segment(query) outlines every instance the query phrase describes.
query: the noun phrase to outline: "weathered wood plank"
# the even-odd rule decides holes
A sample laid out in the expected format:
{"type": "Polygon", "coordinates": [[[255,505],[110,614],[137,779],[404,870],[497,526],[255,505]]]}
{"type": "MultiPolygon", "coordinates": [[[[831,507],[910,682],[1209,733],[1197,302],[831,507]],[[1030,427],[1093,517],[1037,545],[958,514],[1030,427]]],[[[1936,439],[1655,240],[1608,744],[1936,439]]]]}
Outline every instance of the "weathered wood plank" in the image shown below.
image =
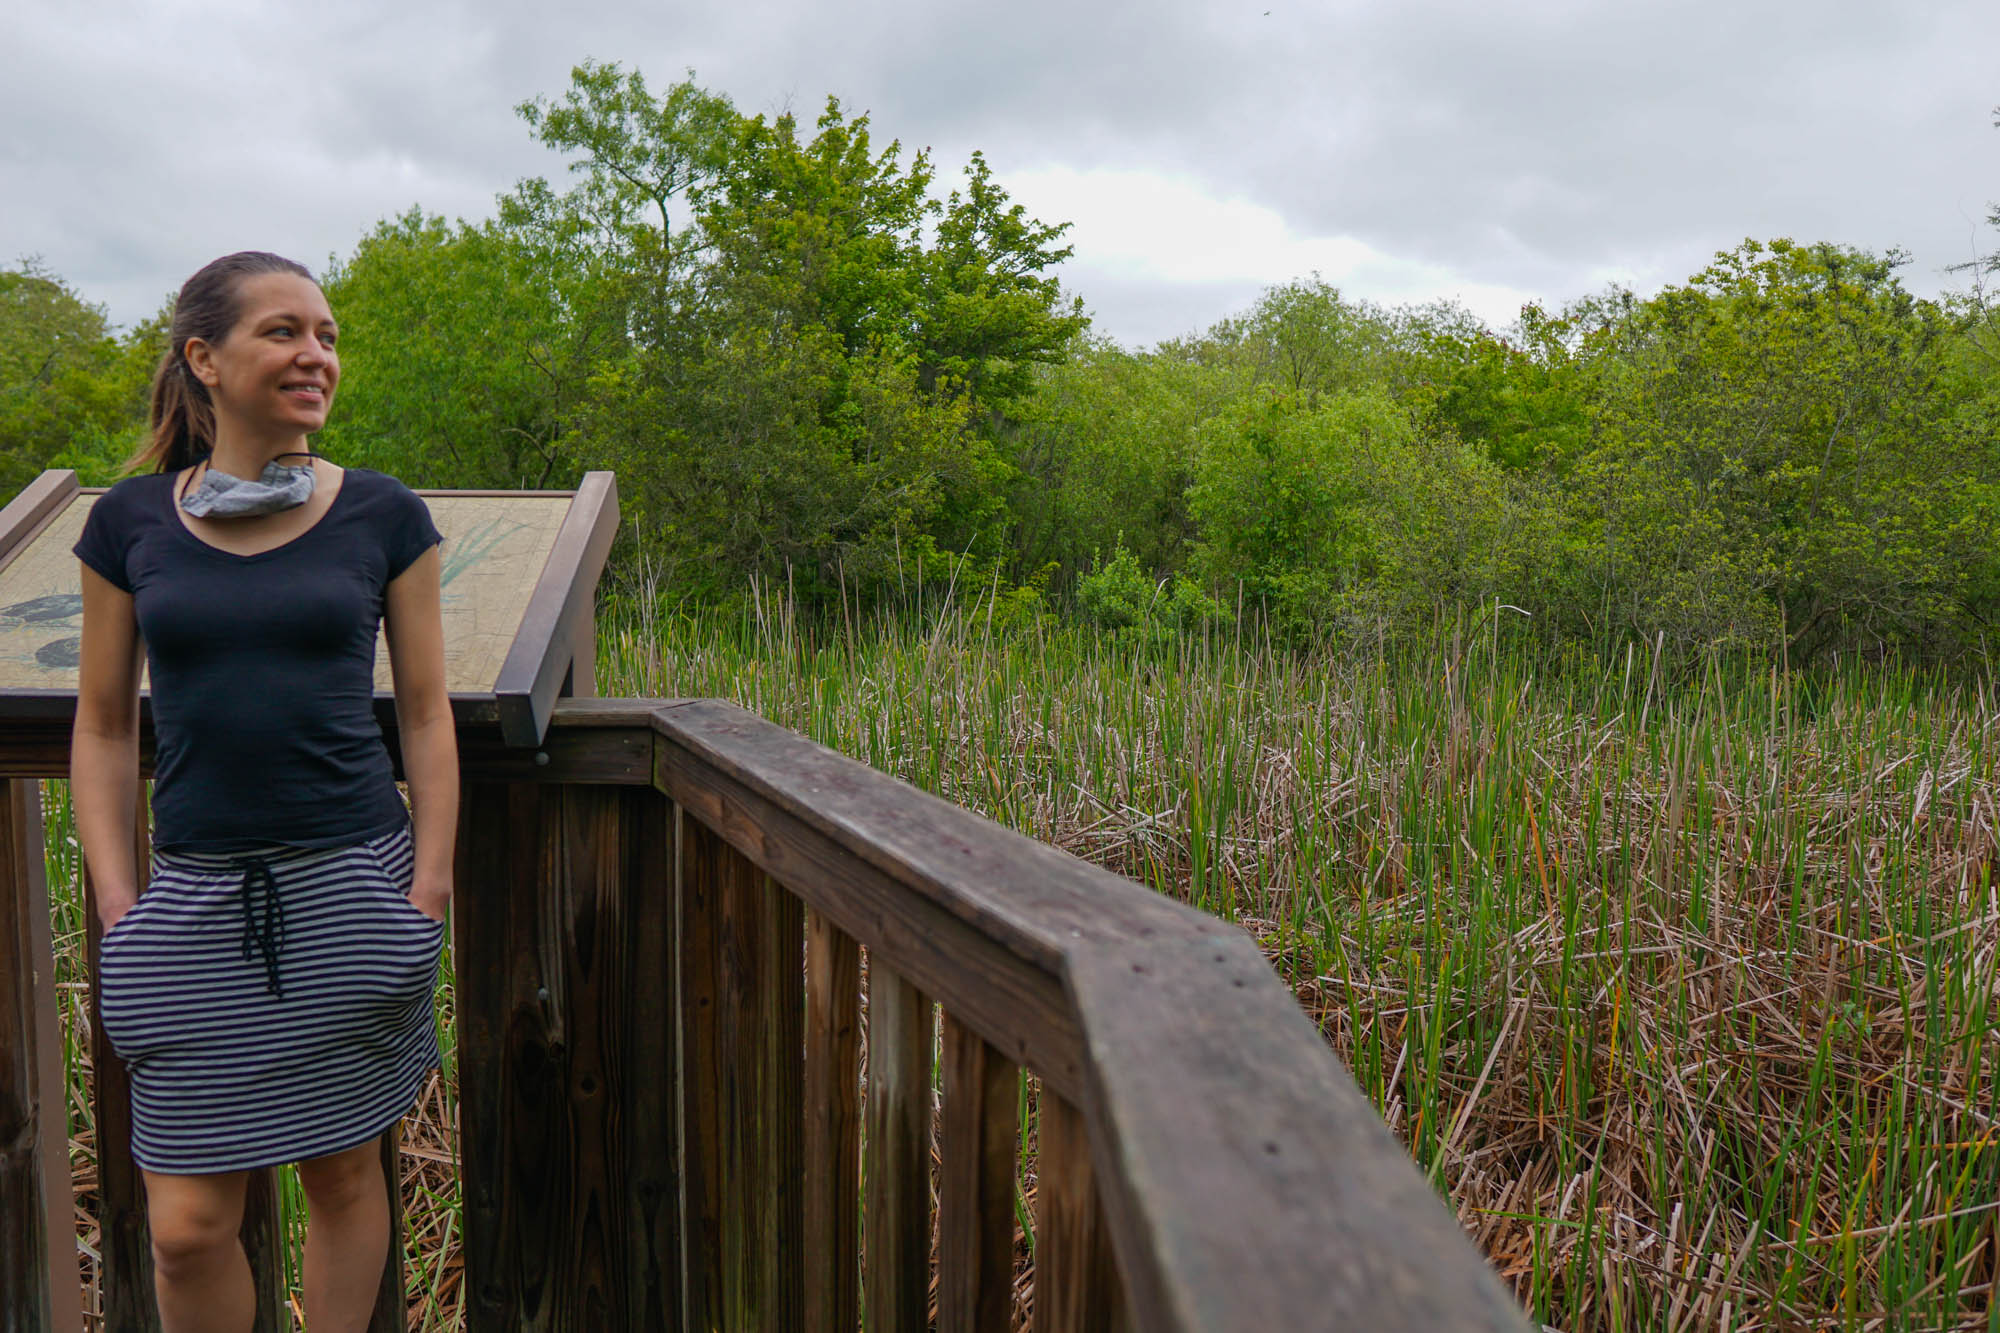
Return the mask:
{"type": "Polygon", "coordinates": [[[858,943],[816,910],[808,914],[805,1076],[804,1258],[805,1262],[804,1327],[814,1333],[855,1333],[859,1321],[860,1087],[859,1005],[860,955],[858,943]]]}
{"type": "Polygon", "coordinates": [[[255,1290],[253,1333],[292,1333],[293,1324],[289,1313],[284,1275],[284,1244],[280,1218],[279,1185],[275,1168],[264,1168],[247,1172],[244,1215],[239,1237],[246,1254],[255,1290]]]}
{"type": "Polygon", "coordinates": [[[942,1053],[943,1099],[940,1133],[938,1282],[940,1333],[1008,1333],[1012,1323],[1015,1170],[1018,1142],[1018,1067],[945,1010],[942,1053]]]}
{"type": "Polygon", "coordinates": [[[547,729],[553,703],[572,667],[580,622],[591,613],[598,578],[618,529],[618,501],[612,472],[586,472],[573,499],[494,683],[502,730],[510,744],[526,747],[539,744],[547,729]]]}
{"type": "Polygon", "coordinates": [[[621,1120],[625,1134],[625,1261],[632,1328],[667,1330],[680,1326],[680,1266],[677,1065],[678,966],[674,940],[674,809],[668,800],[649,787],[623,787],[619,792],[626,845],[626,880],[630,906],[624,917],[630,968],[622,1022],[626,1032],[626,1063],[621,1120]]]}
{"type": "Polygon", "coordinates": [[[567,1094],[564,954],[554,946],[560,910],[542,890],[554,855],[549,824],[559,822],[559,790],[523,784],[466,782],[462,787],[455,887],[454,934],[462,1170],[464,1174],[465,1274],[467,1326],[477,1333],[558,1328],[560,1265],[569,1248],[574,1144],[567,1094]]]}
{"type": "Polygon", "coordinates": [[[1092,1154],[1135,1324],[1148,1330],[1262,1330],[1276,1327],[1441,1328],[1527,1333],[1529,1324],[1250,940],[1241,933],[1192,946],[1078,950],[1068,973],[1090,1046],[1092,1154]]]}
{"type": "Polygon", "coordinates": [[[1115,1257],[1096,1187],[1085,1118],[1073,1105],[1044,1088],[1037,1099],[1036,1238],[1033,1303],[1035,1333],[1098,1333],[1129,1328],[1115,1257]]]}
{"type": "Polygon", "coordinates": [[[746,1330],[798,1327],[801,1304],[802,1167],[803,923],[798,901],[771,883],[746,859],[697,823],[682,822],[683,965],[693,988],[684,992],[684,1013],[692,1024],[683,1111],[694,1130],[684,1167],[691,1207],[692,1262],[702,1270],[698,1292],[707,1320],[690,1316],[691,1326],[746,1330]]]}
{"type": "Polygon", "coordinates": [[[573,784],[544,795],[557,814],[544,822],[544,879],[540,890],[554,950],[561,958],[560,1036],[556,1055],[570,1136],[569,1214],[562,1222],[557,1260],[560,1281],[550,1306],[550,1325],[573,1328],[630,1327],[627,1284],[619,1266],[626,1252],[627,1137],[633,1130],[619,1114],[622,1088],[631,1075],[629,1002],[635,980],[629,928],[634,905],[646,900],[632,893],[618,788],[573,784]]]}
{"type": "Polygon", "coordinates": [[[1331,1319],[1362,1326],[1525,1330],[1520,1313],[1243,932],[938,800],[723,702],[700,701],[657,712],[656,782],[870,949],[870,964],[899,967],[1000,1050],[1090,1112],[1100,1181],[1135,1324],[1150,1331],[1322,1326],[1331,1319]],[[1327,1237],[1337,1238],[1337,1262],[1328,1264],[1327,1237]]]}
{"type": "Polygon", "coordinates": [[[762,1064],[760,1122],[764,1128],[759,1149],[765,1181],[764,1226],[759,1236],[759,1327],[766,1329],[799,1329],[803,1321],[805,1120],[804,1089],[804,904],[767,876],[758,876],[757,974],[750,980],[760,992],[754,1007],[762,1020],[761,1030],[751,1035],[762,1064]]]}
{"type": "Polygon", "coordinates": [[[405,1333],[407,1326],[402,1195],[401,1188],[401,1121],[384,1132],[379,1141],[380,1161],[386,1188],[389,1213],[389,1250],[374,1309],[368,1327],[368,1333],[405,1333]]]}
{"type": "Polygon", "coordinates": [[[671,1142],[672,1116],[635,1121],[630,1108],[659,1107],[669,1100],[670,1033],[635,1030],[635,1014],[662,1019],[672,987],[673,968],[635,953],[643,940],[664,948],[664,927],[634,919],[665,910],[656,891],[665,863],[657,794],[635,802],[618,786],[466,783],[462,800],[456,921],[462,1154],[465,1165],[468,1310],[474,1328],[556,1330],[633,1326],[635,1310],[660,1309],[672,1298],[673,1228],[660,1222],[673,1190],[663,1142],[671,1142]]]}
{"type": "Polygon", "coordinates": [[[1082,1043],[1058,974],[1022,956],[953,913],[941,895],[914,890],[834,840],[662,736],[656,750],[656,784],[869,950],[895,960],[915,984],[953,998],[962,1016],[1019,1063],[1027,1064],[1062,1089],[1079,1089],[1082,1043]]]}
{"type": "Polygon", "coordinates": [[[72,1209],[65,1089],[43,845],[42,810],[38,783],[31,778],[0,782],[0,1219],[0,1329],[10,1333],[56,1333],[81,1326],[80,1287],[72,1209]]]}
{"type": "MultiPolygon", "coordinates": [[[[522,782],[550,784],[649,784],[651,777],[653,739],[649,726],[613,727],[600,725],[553,726],[538,747],[520,748],[507,743],[497,728],[459,728],[458,737],[461,775],[464,780],[522,782]]],[[[400,777],[400,750],[394,730],[385,732],[400,777]]]]}
{"type": "MultiPolygon", "coordinates": [[[[155,1299],[143,1178],[130,1149],[131,1116],[129,1074],[104,1033],[96,988],[102,931],[91,878],[86,867],[84,873],[87,956],[91,980],[90,1017],[100,1242],[99,1289],[106,1333],[158,1333],[160,1326],[155,1299]]],[[[135,881],[143,886],[149,878],[150,842],[145,783],[141,783],[134,831],[135,881]]]]}
{"type": "Polygon", "coordinates": [[[872,952],[869,961],[868,1028],[868,1089],[865,1150],[864,1302],[869,1333],[924,1333],[928,1326],[930,1235],[933,1006],[929,999],[872,952]]]}
{"type": "Polygon", "coordinates": [[[52,519],[74,501],[81,489],[74,470],[45,470],[0,509],[0,569],[10,563],[52,519]]]}
{"type": "Polygon", "coordinates": [[[678,1049],[680,1153],[681,1323],[684,1329],[705,1331],[729,1326],[723,1274],[728,1198],[725,1192],[725,1072],[719,996],[719,940],[728,848],[687,811],[676,806],[675,953],[679,978],[678,1049]]]}

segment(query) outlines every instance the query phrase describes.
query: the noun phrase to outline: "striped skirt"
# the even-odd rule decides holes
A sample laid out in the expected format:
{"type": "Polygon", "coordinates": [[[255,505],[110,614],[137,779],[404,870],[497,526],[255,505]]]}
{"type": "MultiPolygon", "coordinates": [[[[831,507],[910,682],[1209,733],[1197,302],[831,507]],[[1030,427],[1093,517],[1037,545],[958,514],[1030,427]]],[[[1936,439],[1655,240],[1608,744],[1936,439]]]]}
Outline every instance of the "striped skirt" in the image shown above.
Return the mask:
{"type": "Polygon", "coordinates": [[[156,853],[148,890],[102,939],[98,992],[103,1030],[130,1070],[133,1156],[147,1170],[174,1175],[234,1171],[317,1157],[356,1146],[381,1134],[411,1107],[439,1056],[431,1002],[444,930],[408,900],[415,850],[406,825],[371,841],[336,849],[271,848],[263,855],[156,853]]]}

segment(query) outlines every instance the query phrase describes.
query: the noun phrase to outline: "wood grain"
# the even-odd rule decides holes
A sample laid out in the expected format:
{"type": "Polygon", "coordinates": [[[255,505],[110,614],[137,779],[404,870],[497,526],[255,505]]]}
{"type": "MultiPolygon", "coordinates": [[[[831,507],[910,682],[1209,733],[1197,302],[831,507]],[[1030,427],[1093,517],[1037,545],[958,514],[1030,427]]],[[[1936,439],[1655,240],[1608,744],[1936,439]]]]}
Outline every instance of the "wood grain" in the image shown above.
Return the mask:
{"type": "Polygon", "coordinates": [[[797,1327],[801,1316],[803,1121],[801,1094],[803,1043],[803,926],[800,906],[711,831],[683,815],[680,826],[680,955],[683,977],[684,1226],[687,1239],[688,1327],[739,1330],[797,1327]]]}
{"type": "Polygon", "coordinates": [[[814,1333],[856,1333],[859,1317],[860,1105],[859,945],[816,910],[807,917],[807,1000],[805,1066],[804,1265],[804,1327],[814,1333]]]}
{"type": "Polygon", "coordinates": [[[1034,1333],[1098,1333],[1129,1328],[1122,1287],[1095,1182],[1085,1117],[1068,1102],[1043,1088],[1037,1101],[1036,1240],[1033,1298],[1034,1333]]]}
{"type": "Polygon", "coordinates": [[[869,961],[868,1072],[865,1149],[864,1298],[867,1328],[873,1333],[923,1333],[927,1329],[930,1268],[932,1002],[883,960],[871,954],[869,961]]]}
{"type": "Polygon", "coordinates": [[[293,1333],[284,1274],[283,1232],[281,1228],[278,1177],[274,1167],[250,1170],[246,1175],[244,1216],[238,1235],[248,1261],[255,1291],[253,1333],[293,1333]]]}
{"type": "MultiPolygon", "coordinates": [[[[106,1333],[158,1333],[160,1324],[153,1292],[153,1272],[143,1179],[130,1148],[131,1115],[129,1073],[104,1033],[97,990],[102,929],[87,865],[84,871],[86,942],[90,980],[90,1027],[100,1243],[99,1287],[106,1333]]],[[[135,881],[142,886],[149,880],[150,844],[146,783],[141,782],[134,834],[135,881]]]]}
{"type": "Polygon", "coordinates": [[[643,917],[665,910],[657,891],[665,870],[662,800],[645,790],[599,785],[550,786],[472,781],[462,799],[455,934],[469,1326],[479,1330],[582,1329],[634,1326],[635,1312],[663,1310],[673,1300],[676,1235],[670,1220],[672,1116],[635,1119],[633,1112],[670,1103],[671,1035],[659,1021],[668,1011],[675,973],[663,956],[641,957],[633,950],[642,940],[664,948],[664,929],[643,917]]]}
{"type": "Polygon", "coordinates": [[[1070,959],[1068,977],[1090,1046],[1091,1097],[1085,1102],[1096,1173],[1137,1327],[1149,1329],[1257,1331],[1272,1328],[1456,1329],[1527,1333],[1531,1326],[1247,936],[1239,932],[1190,948],[1079,949],[1070,959]]]}
{"type": "Polygon", "coordinates": [[[668,800],[649,787],[621,787],[617,794],[622,810],[628,904],[623,916],[630,971],[621,1017],[627,1036],[619,1121],[623,1127],[624,1267],[631,1328],[668,1330],[677,1326],[681,1305],[681,1247],[679,1225],[678,977],[673,906],[676,812],[668,800]]]}
{"type": "Polygon", "coordinates": [[[525,747],[537,745],[546,733],[553,705],[572,666],[579,629],[594,604],[596,584],[618,528],[617,489],[612,472],[585,473],[523,614],[513,642],[493,684],[502,728],[510,744],[525,747]]]}
{"type": "Polygon", "coordinates": [[[378,1142],[381,1166],[387,1197],[389,1229],[389,1249],[367,1333],[406,1333],[408,1309],[405,1288],[403,1217],[401,1182],[401,1120],[382,1134],[378,1142]]]}
{"type": "Polygon", "coordinates": [[[1276,1327],[1527,1329],[1525,1319],[1245,933],[893,780],[725,702],[695,701],[656,713],[655,783],[869,949],[870,968],[893,969],[940,997],[955,1018],[1088,1113],[1098,1181],[1135,1325],[1150,1330],[1259,1330],[1276,1327]]]}
{"type": "Polygon", "coordinates": [[[1082,1042],[1057,970],[1025,957],[953,912],[946,897],[917,891],[863,859],[853,850],[662,736],[655,752],[656,785],[868,949],[894,962],[915,984],[956,1001],[960,1014],[1009,1055],[1065,1089],[1081,1088],[1082,1042]]]}
{"type": "Polygon", "coordinates": [[[53,518],[70,504],[81,491],[75,471],[70,470],[49,470],[43,472],[26,486],[0,510],[0,569],[11,562],[53,518]]]}
{"type": "Polygon", "coordinates": [[[940,1131],[938,1272],[940,1333],[1007,1333],[1012,1325],[1015,1169],[1018,1149],[1018,1067],[945,1011],[942,1047],[943,1101],[940,1131]]]}
{"type": "Polygon", "coordinates": [[[751,983],[758,991],[755,1009],[762,1023],[749,1033],[751,1049],[740,1051],[739,1059],[757,1058],[763,1066],[756,1118],[762,1130],[757,1147],[766,1196],[760,1206],[765,1220],[759,1234],[758,1307],[760,1326],[767,1329],[799,1329],[803,1321],[805,1121],[804,1087],[805,993],[803,904],[768,876],[757,875],[758,922],[755,937],[759,957],[751,983]]]}
{"type": "Polygon", "coordinates": [[[677,1011],[682,1297],[681,1328],[706,1330],[728,1327],[723,1275],[726,1196],[724,1192],[723,1054],[719,1007],[719,944],[727,846],[683,809],[676,807],[675,957],[680,985],[677,1011]]]}
{"type": "Polygon", "coordinates": [[[31,778],[0,782],[0,1219],[0,1293],[0,1330],[12,1333],[51,1333],[81,1326],[80,1288],[72,1210],[65,1089],[43,845],[43,828],[39,784],[31,778]]]}

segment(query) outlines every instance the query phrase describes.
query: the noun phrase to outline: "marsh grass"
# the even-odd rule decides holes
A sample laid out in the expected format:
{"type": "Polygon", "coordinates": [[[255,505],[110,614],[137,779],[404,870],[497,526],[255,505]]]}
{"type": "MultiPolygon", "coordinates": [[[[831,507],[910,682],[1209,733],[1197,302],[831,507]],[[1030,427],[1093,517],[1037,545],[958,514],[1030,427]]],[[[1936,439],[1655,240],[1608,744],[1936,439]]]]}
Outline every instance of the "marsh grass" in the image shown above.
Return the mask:
{"type": "Polygon", "coordinates": [[[1037,621],[1002,630],[989,604],[808,629],[781,598],[731,618],[628,605],[605,616],[600,677],[606,694],[724,696],[881,769],[1250,928],[1393,1129],[1533,1313],[1560,1329],[2000,1328],[1993,1290],[2000,1169],[1991,1084],[2000,1063],[1995,690],[1877,666],[1801,680],[1718,664],[1675,680],[1645,653],[1545,680],[1497,634],[1444,635],[1429,653],[1344,660],[1286,654],[1232,632],[1126,641],[1037,621]]]}
{"type": "MultiPolygon", "coordinates": [[[[612,603],[601,621],[599,684],[605,695],[723,697],[959,803],[1251,929],[1375,1105],[1531,1312],[1557,1329],[2000,1329],[1994,1291],[2000,1164],[1992,1085],[2000,1059],[2000,900],[1995,888],[2000,697],[1990,684],[1956,685],[1898,669],[1851,668],[1804,680],[1720,666],[1674,680],[1645,654],[1548,679],[1496,637],[1442,635],[1435,650],[1396,658],[1306,658],[1222,630],[1147,643],[1061,627],[973,600],[808,628],[781,596],[734,615],[677,612],[653,602],[612,603]]],[[[406,1182],[413,1310],[427,1329],[459,1326],[448,978],[439,991],[447,1070],[406,1137],[416,1164],[406,1182]]],[[[82,922],[59,888],[56,906],[69,1033],[83,1010],[74,950],[82,922]]],[[[90,1174],[88,1102],[80,1072],[71,1086],[80,1187],[90,1174]]],[[[51,800],[51,886],[75,861],[51,800]]]]}

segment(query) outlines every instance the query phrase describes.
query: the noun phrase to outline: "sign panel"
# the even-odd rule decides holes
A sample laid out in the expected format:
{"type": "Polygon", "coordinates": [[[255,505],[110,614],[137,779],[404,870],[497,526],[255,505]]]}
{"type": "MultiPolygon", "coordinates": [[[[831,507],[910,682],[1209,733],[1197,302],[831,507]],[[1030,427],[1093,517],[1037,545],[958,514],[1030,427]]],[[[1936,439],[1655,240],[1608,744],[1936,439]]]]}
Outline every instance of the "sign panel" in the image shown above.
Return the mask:
{"type": "MultiPolygon", "coordinates": [[[[568,495],[448,494],[423,495],[444,541],[442,549],[442,605],[448,688],[454,694],[491,693],[572,502],[568,495]]],[[[81,605],[79,562],[71,552],[96,493],[79,493],[0,573],[0,689],[76,690],[81,605]]],[[[378,637],[375,683],[379,693],[391,691],[387,649],[378,637]]]]}

